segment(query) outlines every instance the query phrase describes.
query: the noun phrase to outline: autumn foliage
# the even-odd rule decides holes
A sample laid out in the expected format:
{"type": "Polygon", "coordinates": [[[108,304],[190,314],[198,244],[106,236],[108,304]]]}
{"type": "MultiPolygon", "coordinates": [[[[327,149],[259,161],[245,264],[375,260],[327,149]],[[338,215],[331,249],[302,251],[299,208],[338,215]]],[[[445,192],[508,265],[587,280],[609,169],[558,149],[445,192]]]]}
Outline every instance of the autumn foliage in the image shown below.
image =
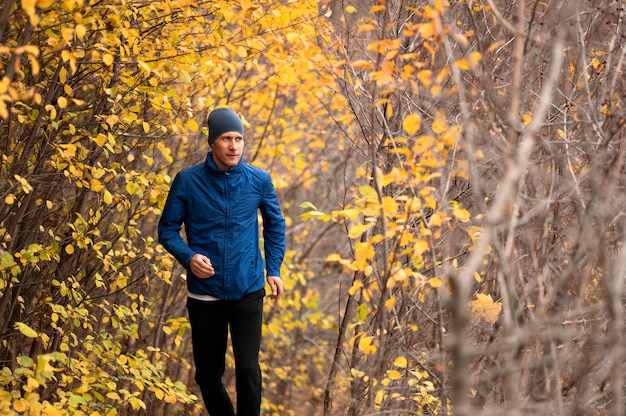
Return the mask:
{"type": "MultiPolygon", "coordinates": [[[[272,173],[287,221],[288,252],[282,269],[287,293],[279,303],[266,302],[262,359],[265,415],[623,414],[626,410],[624,386],[624,225],[626,93],[625,7],[610,1],[317,1],[94,1],[4,0],[0,24],[0,415],[203,415],[193,375],[184,271],[156,242],[156,224],[172,178],[180,168],[201,162],[206,154],[206,116],[215,106],[229,105],[242,115],[247,125],[245,160],[272,173]]],[[[233,389],[232,356],[225,382],[233,389]]]]}

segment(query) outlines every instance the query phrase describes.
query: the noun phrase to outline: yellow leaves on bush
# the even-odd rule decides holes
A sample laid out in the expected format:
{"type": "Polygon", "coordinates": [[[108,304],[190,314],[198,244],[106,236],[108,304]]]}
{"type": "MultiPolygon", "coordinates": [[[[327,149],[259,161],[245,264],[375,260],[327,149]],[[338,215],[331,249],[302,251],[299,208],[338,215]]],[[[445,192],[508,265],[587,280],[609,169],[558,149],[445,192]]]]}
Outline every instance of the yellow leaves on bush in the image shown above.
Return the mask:
{"type": "Polygon", "coordinates": [[[490,294],[479,294],[476,295],[476,299],[470,302],[471,314],[473,318],[482,319],[488,323],[493,324],[497,321],[502,308],[502,303],[498,301],[494,302],[490,294]]]}

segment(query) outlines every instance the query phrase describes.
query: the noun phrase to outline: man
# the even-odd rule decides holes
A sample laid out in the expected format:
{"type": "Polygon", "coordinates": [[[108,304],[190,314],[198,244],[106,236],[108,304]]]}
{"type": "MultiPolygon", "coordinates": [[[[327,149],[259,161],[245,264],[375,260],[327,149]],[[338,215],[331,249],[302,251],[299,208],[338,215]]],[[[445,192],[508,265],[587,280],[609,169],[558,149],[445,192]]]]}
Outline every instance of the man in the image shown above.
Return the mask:
{"type": "Polygon", "coordinates": [[[193,353],[196,370],[195,379],[200,388],[205,405],[211,416],[235,416],[233,404],[222,382],[229,329],[235,362],[237,409],[237,416],[259,416],[261,403],[261,374],[258,358],[261,339],[263,299],[265,295],[265,272],[272,292],[270,298],[277,300],[283,295],[283,284],[280,277],[280,267],[285,253],[285,223],[273,184],[268,173],[243,162],[244,126],[238,115],[229,108],[218,108],[211,112],[208,119],[208,142],[211,148],[204,163],[184,169],[174,179],[159,222],[159,241],[187,270],[188,299],[187,304],[192,334],[193,353]],[[260,252],[258,214],[259,210],[262,215],[265,261],[260,252]],[[186,242],[179,234],[184,223],[186,242]]]}

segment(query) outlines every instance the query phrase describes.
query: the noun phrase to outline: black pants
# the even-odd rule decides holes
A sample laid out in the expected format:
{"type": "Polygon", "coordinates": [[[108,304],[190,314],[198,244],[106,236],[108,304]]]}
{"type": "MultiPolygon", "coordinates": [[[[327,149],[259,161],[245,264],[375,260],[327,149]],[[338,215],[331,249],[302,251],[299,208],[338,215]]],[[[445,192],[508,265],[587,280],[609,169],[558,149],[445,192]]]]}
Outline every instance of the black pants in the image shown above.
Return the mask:
{"type": "Polygon", "coordinates": [[[187,305],[192,332],[193,353],[196,369],[195,379],[200,388],[205,405],[210,416],[235,416],[232,402],[222,382],[222,377],[225,370],[225,358],[229,327],[235,362],[237,405],[237,416],[259,416],[261,403],[261,373],[258,357],[261,339],[263,303],[265,292],[264,289],[246,295],[243,299],[236,301],[201,301],[188,297],[187,305]]]}

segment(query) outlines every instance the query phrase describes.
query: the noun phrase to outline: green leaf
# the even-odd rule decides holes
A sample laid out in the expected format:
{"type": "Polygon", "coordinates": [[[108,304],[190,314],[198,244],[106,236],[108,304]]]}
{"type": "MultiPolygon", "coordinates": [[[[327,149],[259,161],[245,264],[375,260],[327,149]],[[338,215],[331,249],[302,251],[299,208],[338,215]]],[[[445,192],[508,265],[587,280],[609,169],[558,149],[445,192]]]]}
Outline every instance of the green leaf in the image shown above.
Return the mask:
{"type": "Polygon", "coordinates": [[[302,202],[300,205],[299,204],[300,208],[305,208],[311,209],[317,211],[317,209],[315,205],[308,201],[304,201],[306,202],[302,202]]]}

